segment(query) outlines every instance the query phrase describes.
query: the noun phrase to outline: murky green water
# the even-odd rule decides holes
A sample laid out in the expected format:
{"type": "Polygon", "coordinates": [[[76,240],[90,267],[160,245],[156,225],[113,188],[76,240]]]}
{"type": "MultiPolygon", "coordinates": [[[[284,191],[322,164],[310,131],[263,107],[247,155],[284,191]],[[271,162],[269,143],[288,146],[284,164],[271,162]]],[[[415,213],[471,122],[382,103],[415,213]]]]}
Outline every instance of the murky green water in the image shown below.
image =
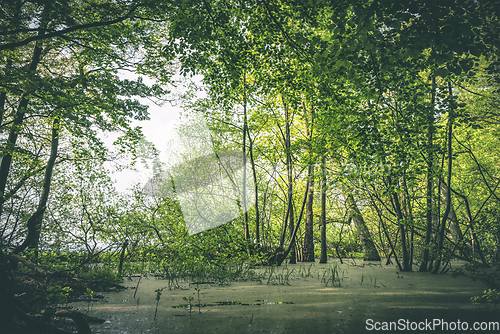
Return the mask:
{"type": "MultiPolygon", "coordinates": [[[[145,333],[367,333],[375,331],[375,322],[381,325],[392,322],[409,327],[416,323],[438,319],[447,322],[467,321],[471,327],[475,321],[499,321],[498,311],[475,307],[470,301],[471,296],[481,293],[485,289],[482,285],[464,277],[452,278],[448,275],[433,275],[426,273],[400,273],[392,266],[365,265],[364,267],[345,264],[337,267],[340,287],[333,287],[330,281],[325,287],[325,272],[332,269],[331,265],[315,264],[307,276],[309,264],[298,264],[278,269],[274,274],[289,274],[289,285],[276,285],[250,281],[233,283],[228,286],[198,285],[199,295],[195,285],[184,283],[181,289],[168,290],[166,281],[153,278],[142,278],[136,293],[137,277],[123,282],[129,289],[120,292],[106,293],[103,301],[94,303],[78,302],[70,305],[94,316],[106,319],[106,323],[91,325],[95,333],[128,333],[132,334],[145,333]],[[157,289],[164,288],[159,302],[155,321],[157,289]]],[[[276,278],[269,283],[284,283],[276,278]]],[[[447,328],[434,326],[433,331],[447,328]]]]}

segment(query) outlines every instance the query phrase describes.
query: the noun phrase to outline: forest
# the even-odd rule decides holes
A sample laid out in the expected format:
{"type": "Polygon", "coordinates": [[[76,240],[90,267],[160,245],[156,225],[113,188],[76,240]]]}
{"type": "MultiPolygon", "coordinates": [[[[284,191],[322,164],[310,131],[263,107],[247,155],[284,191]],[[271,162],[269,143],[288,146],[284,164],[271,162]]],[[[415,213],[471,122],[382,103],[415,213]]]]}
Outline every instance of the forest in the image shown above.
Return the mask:
{"type": "MultiPolygon", "coordinates": [[[[500,0],[205,0],[0,0],[0,324],[10,333],[32,333],[44,320],[34,315],[39,309],[106,287],[116,287],[123,277],[134,275],[162,277],[175,287],[180,278],[196,282],[226,282],[255,278],[251,268],[273,268],[304,263],[330,264],[350,260],[395,266],[399,275],[416,272],[439,276],[466,275],[485,284],[487,290],[475,300],[497,305],[500,299],[500,0]],[[176,129],[171,152],[162,152],[145,139],[140,124],[149,120],[147,100],[164,107],[173,103],[182,106],[184,123],[176,129]],[[128,192],[117,191],[109,168],[126,169],[142,165],[152,175],[146,184],[136,183],[128,192]],[[105,135],[117,138],[108,146],[105,135]],[[460,269],[450,263],[462,262],[460,269]]],[[[81,315],[66,310],[78,325],[81,315]]],[[[90,333],[85,323],[77,332],[90,333]]]]}

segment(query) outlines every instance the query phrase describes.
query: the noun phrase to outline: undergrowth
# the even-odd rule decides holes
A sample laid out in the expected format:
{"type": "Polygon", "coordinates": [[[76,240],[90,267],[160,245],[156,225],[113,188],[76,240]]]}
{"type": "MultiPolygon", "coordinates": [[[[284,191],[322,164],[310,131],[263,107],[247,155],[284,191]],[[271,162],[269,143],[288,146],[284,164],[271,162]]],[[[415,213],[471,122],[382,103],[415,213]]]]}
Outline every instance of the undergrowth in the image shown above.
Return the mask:
{"type": "Polygon", "coordinates": [[[476,280],[482,281],[488,288],[484,291],[482,295],[472,297],[471,300],[474,304],[496,305],[500,303],[500,262],[490,267],[488,267],[476,262],[471,262],[461,268],[453,273],[454,277],[462,275],[471,278],[475,281],[476,280]]]}

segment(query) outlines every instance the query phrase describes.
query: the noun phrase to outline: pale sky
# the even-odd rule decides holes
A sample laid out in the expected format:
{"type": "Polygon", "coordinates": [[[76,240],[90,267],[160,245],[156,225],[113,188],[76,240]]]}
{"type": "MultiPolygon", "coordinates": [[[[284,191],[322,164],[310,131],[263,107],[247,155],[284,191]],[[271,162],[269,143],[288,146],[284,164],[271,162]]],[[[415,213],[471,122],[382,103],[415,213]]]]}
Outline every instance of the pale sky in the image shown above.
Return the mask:
{"type": "MultiPolygon", "coordinates": [[[[149,121],[134,121],[132,126],[141,126],[146,140],[152,143],[159,152],[159,158],[166,168],[174,168],[179,167],[178,172],[174,172],[174,181],[176,185],[178,198],[188,231],[192,234],[207,230],[232,220],[240,215],[240,208],[238,202],[244,188],[246,194],[248,209],[252,206],[255,197],[253,193],[253,180],[250,173],[244,174],[242,168],[237,161],[243,157],[228,153],[225,159],[218,160],[213,152],[210,132],[203,116],[192,116],[188,119],[180,119],[182,108],[167,103],[160,106],[146,99],[138,99],[143,104],[149,105],[149,121]],[[217,162],[225,165],[223,169],[209,167],[217,162]],[[240,187],[243,183],[247,187],[240,187]]],[[[125,193],[135,185],[140,184],[141,189],[152,176],[152,170],[143,168],[139,160],[135,170],[129,169],[121,171],[114,171],[111,176],[115,182],[115,187],[118,192],[125,193]]],[[[104,141],[111,144],[112,135],[104,141]]],[[[171,98],[175,98],[177,93],[173,93],[171,98]]]]}
{"type": "MultiPolygon", "coordinates": [[[[159,156],[161,161],[165,163],[167,144],[171,139],[174,132],[175,125],[178,121],[180,116],[181,108],[172,106],[168,103],[162,106],[158,106],[151,102],[143,100],[142,103],[149,105],[150,120],[146,121],[134,121],[133,126],[141,126],[146,140],[153,143],[160,152],[159,156]]],[[[124,192],[135,184],[139,182],[143,184],[149,179],[151,171],[144,169],[137,165],[138,171],[131,170],[117,171],[113,172],[112,177],[116,182],[115,187],[120,192],[124,192]]]]}
{"type": "MultiPolygon", "coordinates": [[[[163,163],[167,163],[168,152],[166,152],[174,136],[174,131],[180,120],[180,114],[182,110],[179,96],[184,93],[186,86],[190,81],[200,86],[202,81],[202,76],[196,76],[192,78],[186,78],[180,75],[175,75],[173,79],[177,82],[177,87],[172,87],[172,93],[166,97],[174,100],[174,105],[167,102],[160,106],[147,99],[137,98],[141,103],[149,106],[149,112],[150,120],[146,121],[133,121],[133,126],[141,126],[146,140],[153,143],[159,152],[159,158],[163,163]]],[[[144,185],[151,176],[151,170],[141,169],[139,163],[136,168],[141,171],[126,170],[118,172],[116,170],[111,176],[116,181],[115,186],[119,192],[124,192],[139,182],[144,185]]],[[[135,75],[130,72],[121,72],[120,77],[125,78],[134,79],[135,75]]],[[[104,141],[110,145],[117,135],[111,134],[104,141]]],[[[153,84],[153,79],[143,77],[143,81],[147,84],[153,84]]]]}

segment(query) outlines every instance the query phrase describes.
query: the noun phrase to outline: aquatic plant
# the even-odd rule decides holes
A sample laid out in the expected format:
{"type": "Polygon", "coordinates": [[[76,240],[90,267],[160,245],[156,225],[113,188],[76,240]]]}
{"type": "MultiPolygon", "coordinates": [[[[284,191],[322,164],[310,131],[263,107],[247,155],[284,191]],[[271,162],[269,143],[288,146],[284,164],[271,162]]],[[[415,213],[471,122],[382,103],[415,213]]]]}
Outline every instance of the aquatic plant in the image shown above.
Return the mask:
{"type": "Polygon", "coordinates": [[[306,278],[310,276],[311,276],[311,269],[314,263],[311,263],[307,269],[306,271],[305,266],[301,265],[300,264],[299,271],[299,276],[300,274],[302,278],[306,278]]]}
{"type": "Polygon", "coordinates": [[[267,284],[276,285],[290,285],[290,280],[292,275],[295,271],[295,269],[291,269],[286,266],[282,267],[281,272],[275,274],[275,266],[271,266],[271,268],[269,271],[269,275],[268,279],[267,284]]]}
{"type": "Polygon", "coordinates": [[[137,285],[136,285],[134,294],[133,298],[135,299],[138,289],[140,283],[142,278],[142,275],[141,275],[138,280],[137,285]]]}
{"type": "Polygon", "coordinates": [[[155,311],[154,320],[156,320],[157,312],[158,307],[162,292],[164,288],[159,289],[155,290],[156,294],[155,301],[156,299],[156,304],[155,311]]]}
{"type": "Polygon", "coordinates": [[[482,304],[480,303],[489,304],[495,304],[495,305],[500,303],[500,292],[495,289],[488,289],[484,291],[482,296],[475,296],[471,298],[471,301],[475,304],[482,304]]]}
{"type": "MultiPolygon", "coordinates": [[[[272,282],[272,277],[275,270],[275,266],[274,265],[269,268],[269,274],[267,283],[266,283],[267,285],[272,284],[273,280],[272,282]]],[[[266,267],[266,272],[264,273],[267,273],[267,269],[266,267]]]]}
{"type": "Polygon", "coordinates": [[[193,296],[189,296],[187,297],[183,297],[183,301],[184,300],[188,303],[187,306],[189,310],[189,314],[191,317],[192,307],[192,302],[194,299],[194,297],[193,296]]]}
{"type": "Polygon", "coordinates": [[[200,292],[199,283],[197,283],[197,288],[196,286],[195,291],[197,291],[198,303],[199,315],[201,312],[201,307],[200,296],[200,292]]]}
{"type": "MultiPolygon", "coordinates": [[[[335,287],[341,287],[341,280],[343,280],[344,272],[344,271],[340,269],[337,263],[336,263],[332,266],[328,265],[325,269],[323,273],[323,277],[321,281],[326,287],[330,283],[335,287]]],[[[363,281],[363,276],[362,279],[363,281]]]]}

